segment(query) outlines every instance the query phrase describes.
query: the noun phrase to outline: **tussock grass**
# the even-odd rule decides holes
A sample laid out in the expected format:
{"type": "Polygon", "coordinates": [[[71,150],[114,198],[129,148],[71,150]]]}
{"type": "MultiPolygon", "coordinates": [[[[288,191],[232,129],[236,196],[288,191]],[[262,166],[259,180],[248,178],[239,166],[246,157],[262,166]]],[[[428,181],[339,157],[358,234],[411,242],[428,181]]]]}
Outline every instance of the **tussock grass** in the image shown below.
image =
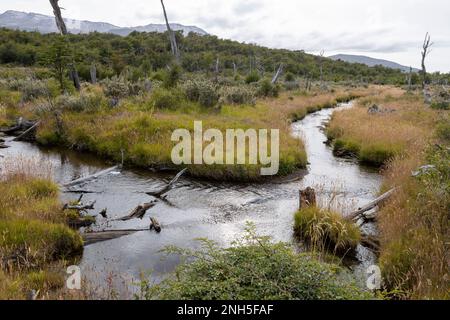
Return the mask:
{"type": "Polygon", "coordinates": [[[48,179],[49,173],[36,162],[29,160],[15,159],[2,163],[2,172],[0,178],[0,275],[1,282],[0,289],[0,297],[9,299],[20,298],[25,298],[29,290],[53,289],[55,285],[51,285],[58,276],[51,271],[46,271],[51,265],[78,255],[82,252],[83,248],[82,240],[79,234],[68,227],[58,199],[59,194],[58,187],[48,179]]]}
{"type": "Polygon", "coordinates": [[[295,213],[294,218],[294,231],[297,237],[303,240],[315,250],[320,251],[331,251],[338,254],[347,254],[355,249],[361,239],[361,234],[359,229],[353,222],[345,220],[340,214],[327,210],[316,207],[311,207],[302,209],[295,213]]]}

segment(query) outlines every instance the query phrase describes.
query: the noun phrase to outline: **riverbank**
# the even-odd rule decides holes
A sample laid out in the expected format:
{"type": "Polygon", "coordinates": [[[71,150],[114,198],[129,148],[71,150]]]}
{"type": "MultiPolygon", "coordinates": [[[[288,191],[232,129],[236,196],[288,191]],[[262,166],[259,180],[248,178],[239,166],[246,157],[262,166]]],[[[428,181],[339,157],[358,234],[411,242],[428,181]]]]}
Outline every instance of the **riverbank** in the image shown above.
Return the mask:
{"type": "MultiPolygon", "coordinates": [[[[121,100],[119,105],[113,108],[107,106],[108,100],[100,86],[86,85],[80,93],[54,98],[52,105],[62,109],[56,113],[45,98],[36,98],[24,103],[18,103],[19,107],[12,101],[17,94],[12,91],[4,91],[6,112],[0,122],[6,124],[19,116],[41,120],[36,135],[36,141],[43,146],[62,146],[82,152],[89,152],[115,162],[121,162],[123,156],[124,164],[146,169],[161,170],[179,170],[171,161],[171,151],[175,144],[171,139],[172,132],[177,129],[186,129],[193,132],[194,121],[202,121],[204,130],[215,128],[223,132],[227,129],[280,129],[280,160],[278,176],[286,176],[300,169],[306,168],[307,158],[301,139],[290,137],[290,121],[302,119],[306,115],[321,109],[334,106],[339,102],[359,97],[377,94],[385,88],[372,86],[367,88],[362,87],[350,89],[338,86],[332,89],[323,91],[316,88],[310,92],[292,91],[282,92],[279,97],[260,99],[253,105],[247,103],[225,104],[219,108],[205,109],[198,104],[180,98],[175,101],[169,99],[168,103],[175,103],[179,107],[161,108],[156,107],[161,92],[157,90],[149,94],[126,97],[121,100]]],[[[261,165],[189,165],[189,174],[195,177],[221,181],[255,181],[261,179],[260,171],[261,165]]]]}
{"type": "Polygon", "coordinates": [[[327,129],[328,137],[334,141],[334,151],[338,154],[356,157],[362,162],[385,166],[383,191],[396,187],[396,192],[381,209],[378,215],[378,226],[381,240],[380,261],[386,290],[396,298],[415,299],[448,299],[448,281],[449,277],[448,256],[448,214],[450,206],[449,176],[449,112],[444,110],[435,110],[424,104],[421,94],[395,90],[379,96],[359,100],[355,108],[335,113],[327,129]]]}
{"type": "Polygon", "coordinates": [[[83,250],[83,245],[81,237],[77,232],[69,228],[67,224],[67,218],[62,211],[62,206],[59,199],[59,188],[52,180],[50,173],[45,170],[46,165],[27,160],[17,158],[13,159],[2,160],[2,172],[0,176],[0,259],[1,263],[0,274],[0,299],[29,299],[34,295],[47,299],[58,296],[65,285],[65,266],[75,258],[80,256],[83,250]]]}

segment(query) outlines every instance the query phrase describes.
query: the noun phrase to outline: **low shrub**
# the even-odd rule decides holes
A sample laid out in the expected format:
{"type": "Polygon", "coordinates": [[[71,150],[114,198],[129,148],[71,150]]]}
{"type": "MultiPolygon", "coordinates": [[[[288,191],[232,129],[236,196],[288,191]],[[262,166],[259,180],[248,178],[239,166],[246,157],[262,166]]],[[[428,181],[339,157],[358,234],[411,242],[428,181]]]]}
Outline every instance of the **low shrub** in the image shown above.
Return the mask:
{"type": "Polygon", "coordinates": [[[173,247],[166,249],[168,253],[180,255],[194,262],[188,263],[183,263],[178,267],[174,276],[167,279],[157,285],[151,286],[148,280],[141,280],[141,293],[138,298],[148,299],[191,300],[312,300],[367,299],[372,298],[371,294],[359,288],[346,272],[337,266],[320,262],[310,255],[295,253],[291,245],[284,243],[272,243],[269,237],[258,236],[253,229],[248,228],[244,237],[234,242],[230,248],[222,249],[217,244],[205,239],[201,240],[202,249],[198,251],[185,250],[173,247]]]}
{"type": "Polygon", "coordinates": [[[176,109],[182,105],[183,99],[182,94],[178,90],[174,89],[169,90],[162,88],[158,88],[153,91],[151,98],[154,107],[158,109],[176,109]]]}
{"type": "Polygon", "coordinates": [[[184,89],[187,99],[193,102],[198,102],[201,106],[206,107],[211,107],[217,104],[219,100],[219,97],[216,86],[210,81],[202,80],[204,81],[194,80],[188,80],[184,85],[184,89]]]}
{"type": "Polygon", "coordinates": [[[253,71],[246,76],[245,81],[248,84],[255,83],[259,81],[260,80],[260,76],[257,71],[253,71]]]}
{"type": "Polygon", "coordinates": [[[361,239],[360,229],[352,222],[345,220],[340,214],[316,207],[310,207],[301,210],[296,213],[294,217],[294,229],[296,236],[305,241],[315,249],[321,251],[330,250],[335,253],[340,253],[345,254],[355,249],[361,239]]]}
{"type": "Polygon", "coordinates": [[[65,110],[75,112],[95,112],[102,108],[102,107],[108,105],[103,95],[98,94],[94,93],[82,93],[78,95],[64,95],[57,98],[56,103],[57,106],[65,110]]]}
{"type": "Polygon", "coordinates": [[[255,104],[256,100],[255,96],[256,96],[255,90],[249,87],[241,86],[234,86],[232,87],[225,87],[221,88],[220,93],[220,102],[224,104],[246,104],[251,105],[255,104]]]}
{"type": "Polygon", "coordinates": [[[278,97],[279,95],[279,88],[277,85],[273,85],[270,80],[266,79],[265,79],[259,83],[257,91],[257,95],[261,97],[278,97]]]}

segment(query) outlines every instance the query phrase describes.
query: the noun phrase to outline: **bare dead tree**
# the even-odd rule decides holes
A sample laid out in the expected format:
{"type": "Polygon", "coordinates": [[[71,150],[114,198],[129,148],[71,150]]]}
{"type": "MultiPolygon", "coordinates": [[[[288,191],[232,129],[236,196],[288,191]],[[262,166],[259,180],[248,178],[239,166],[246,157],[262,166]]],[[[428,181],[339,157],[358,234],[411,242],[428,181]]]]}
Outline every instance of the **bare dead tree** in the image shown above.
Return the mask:
{"type": "Polygon", "coordinates": [[[167,30],[169,34],[169,38],[171,46],[172,53],[175,57],[175,58],[178,63],[180,59],[180,55],[179,50],[177,45],[175,32],[171,29],[168,19],[165,7],[163,0],[161,0],[161,4],[163,9],[164,16],[167,28],[167,30]]]}
{"type": "MultiPolygon", "coordinates": [[[[51,5],[52,6],[56,24],[59,31],[62,36],[66,36],[68,33],[66,25],[62,17],[61,10],[61,9],[58,3],[59,0],[49,0],[51,5]]],[[[77,72],[74,60],[72,58],[72,62],[70,65],[70,77],[72,80],[76,89],[80,91],[81,87],[78,72],[77,72]]]]}
{"type": "Polygon", "coordinates": [[[219,57],[217,57],[215,65],[215,82],[218,82],[219,71],[220,61],[219,57]]]}
{"type": "Polygon", "coordinates": [[[283,64],[280,64],[279,69],[278,67],[277,71],[272,79],[271,83],[273,84],[277,84],[276,83],[281,75],[283,71],[283,64]]]}
{"type": "Polygon", "coordinates": [[[320,72],[320,82],[322,85],[323,79],[323,59],[325,51],[323,50],[321,50],[319,56],[320,56],[319,60],[320,72]]]}
{"type": "Polygon", "coordinates": [[[427,73],[425,64],[425,60],[431,50],[431,48],[433,44],[431,41],[431,37],[429,33],[427,31],[423,44],[423,49],[421,53],[422,57],[422,89],[425,89],[426,83],[426,75],[427,73]]]}
{"type": "Polygon", "coordinates": [[[412,68],[411,65],[409,69],[408,80],[408,91],[411,91],[412,89],[412,68]]]}

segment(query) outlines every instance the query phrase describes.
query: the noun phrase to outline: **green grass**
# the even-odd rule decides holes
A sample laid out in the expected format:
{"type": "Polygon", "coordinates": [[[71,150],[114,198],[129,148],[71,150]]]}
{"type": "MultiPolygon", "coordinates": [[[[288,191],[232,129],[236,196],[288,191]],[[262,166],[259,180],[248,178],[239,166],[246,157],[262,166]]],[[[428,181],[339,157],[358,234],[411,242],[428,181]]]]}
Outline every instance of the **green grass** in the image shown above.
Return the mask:
{"type": "Polygon", "coordinates": [[[31,175],[44,171],[42,167],[38,169],[30,164],[17,164],[22,160],[16,159],[17,168],[8,168],[13,172],[3,173],[0,179],[0,259],[3,263],[0,268],[0,298],[9,299],[23,299],[31,289],[38,290],[44,290],[41,294],[46,294],[51,290],[59,288],[63,285],[60,274],[65,261],[69,261],[79,256],[83,250],[83,242],[79,233],[69,228],[66,223],[68,218],[62,210],[62,206],[59,200],[59,191],[57,186],[46,178],[31,175]],[[50,267],[56,264],[61,266],[54,270],[50,267]]]}
{"type": "Polygon", "coordinates": [[[360,229],[352,222],[345,220],[342,216],[337,213],[315,207],[310,207],[297,211],[294,216],[294,230],[297,237],[303,240],[313,248],[321,251],[328,250],[335,253],[341,254],[345,254],[355,249],[361,239],[360,229]]]}

